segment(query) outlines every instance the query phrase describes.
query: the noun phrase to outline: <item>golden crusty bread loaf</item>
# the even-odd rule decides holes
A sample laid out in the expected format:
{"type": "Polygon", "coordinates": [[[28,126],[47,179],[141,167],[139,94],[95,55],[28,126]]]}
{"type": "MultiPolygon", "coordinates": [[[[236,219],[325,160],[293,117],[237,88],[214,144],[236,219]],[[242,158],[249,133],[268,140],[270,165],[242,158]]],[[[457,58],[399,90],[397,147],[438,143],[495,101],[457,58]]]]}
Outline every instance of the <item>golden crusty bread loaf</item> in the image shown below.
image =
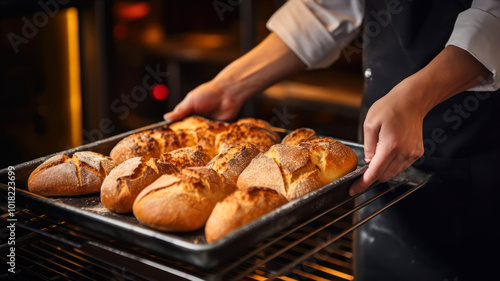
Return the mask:
{"type": "Polygon", "coordinates": [[[150,227],[164,231],[182,232],[195,230],[201,228],[206,222],[217,202],[221,201],[228,195],[236,190],[236,185],[231,181],[207,167],[195,167],[183,169],[180,173],[173,175],[163,175],[143,190],[134,202],[133,209],[134,214],[140,222],[150,227]]]}
{"type": "Polygon", "coordinates": [[[227,148],[231,146],[250,143],[256,146],[261,152],[266,152],[273,144],[279,143],[280,139],[278,135],[274,132],[265,128],[258,126],[248,122],[244,122],[240,123],[236,122],[236,123],[231,124],[227,130],[217,135],[216,141],[216,145],[218,148],[219,153],[223,151],[227,148]]]}
{"type": "Polygon", "coordinates": [[[157,179],[160,175],[179,172],[173,164],[159,161],[157,158],[150,158],[147,160],[141,157],[134,157],[123,162],[114,169],[103,182],[101,188],[101,203],[110,211],[118,213],[127,213],[131,212],[133,203],[138,194],[148,185],[157,179]]]}
{"type": "Polygon", "coordinates": [[[150,158],[158,158],[163,154],[176,149],[183,147],[180,142],[175,132],[166,126],[142,132],[128,136],[121,140],[110,152],[110,157],[118,164],[123,162],[128,159],[135,157],[142,157],[146,160],[150,158]]]}
{"type": "Polygon", "coordinates": [[[305,128],[300,128],[291,132],[284,137],[281,143],[283,144],[290,145],[296,145],[309,139],[317,137],[316,133],[313,129],[305,128]]]}
{"type": "Polygon", "coordinates": [[[181,121],[171,124],[170,127],[177,135],[182,147],[185,147],[197,145],[201,145],[207,152],[212,159],[218,152],[218,150],[215,146],[215,142],[216,136],[227,129],[229,125],[227,123],[216,121],[212,121],[199,116],[193,116],[186,118],[181,121]]]}
{"type": "Polygon", "coordinates": [[[114,161],[110,158],[98,153],[87,151],[73,153],[72,158],[65,154],[59,154],[50,158],[37,167],[30,175],[28,182],[28,189],[34,193],[46,196],[70,196],[87,194],[99,192],[101,184],[104,179],[116,165],[114,161]]]}
{"type": "Polygon", "coordinates": [[[336,141],[331,137],[320,137],[316,136],[305,140],[299,143],[299,146],[302,143],[314,143],[327,142],[331,142],[336,141]]]}
{"type": "Polygon", "coordinates": [[[251,125],[265,129],[271,133],[277,144],[279,142],[280,138],[279,136],[270,124],[264,120],[252,118],[244,118],[237,120],[234,124],[247,124],[251,125]]]}
{"type": "Polygon", "coordinates": [[[208,220],[205,227],[205,235],[208,242],[212,243],[224,237],[235,230],[253,221],[279,207],[287,203],[287,199],[274,190],[262,187],[248,187],[250,188],[237,190],[222,201],[217,203],[208,220]]]}
{"type": "Polygon", "coordinates": [[[354,152],[348,147],[337,141],[331,142],[320,142],[302,143],[299,145],[292,145],[278,144],[273,146],[264,154],[257,155],[240,175],[237,182],[237,186],[241,189],[247,188],[253,186],[261,186],[270,188],[275,190],[281,194],[289,200],[294,200],[329,183],[354,170],[357,164],[357,158],[354,152]]]}
{"type": "Polygon", "coordinates": [[[272,131],[273,131],[272,127],[269,123],[265,121],[260,119],[248,118],[243,118],[238,120],[233,124],[249,124],[262,128],[272,131]]]}
{"type": "Polygon", "coordinates": [[[214,122],[203,117],[199,116],[190,116],[186,118],[184,118],[184,119],[174,123],[170,124],[169,126],[173,131],[186,130],[196,130],[196,129],[208,126],[209,123],[214,122]]]}
{"type": "Polygon", "coordinates": [[[188,167],[205,166],[211,159],[206,150],[205,150],[199,145],[195,146],[182,148],[163,154],[160,158],[162,162],[167,162],[173,164],[177,169],[181,170],[188,167]]]}
{"type": "Polygon", "coordinates": [[[304,142],[299,145],[309,150],[310,157],[313,163],[326,175],[333,181],[338,179],[352,171],[357,167],[358,161],[356,154],[353,150],[339,141],[335,140],[329,140],[332,138],[322,138],[320,139],[314,139],[304,142]],[[330,141],[320,141],[325,139],[330,141]]]}
{"type": "Polygon", "coordinates": [[[239,188],[247,188],[256,185],[270,188],[275,190],[281,194],[289,200],[296,199],[329,183],[330,179],[319,170],[309,158],[309,153],[307,149],[299,146],[291,146],[278,144],[271,147],[265,154],[261,154],[255,157],[245,170],[241,173],[237,183],[239,188]]]}
{"type": "Polygon", "coordinates": [[[231,146],[227,148],[219,154],[212,159],[206,166],[213,169],[217,172],[236,183],[238,178],[241,173],[249,164],[254,157],[259,154],[259,150],[252,144],[239,144],[241,145],[231,146]]]}
{"type": "Polygon", "coordinates": [[[197,143],[203,147],[207,152],[211,159],[219,153],[219,149],[216,145],[216,139],[218,135],[225,131],[229,129],[229,124],[221,122],[213,121],[205,127],[196,129],[197,143]]]}

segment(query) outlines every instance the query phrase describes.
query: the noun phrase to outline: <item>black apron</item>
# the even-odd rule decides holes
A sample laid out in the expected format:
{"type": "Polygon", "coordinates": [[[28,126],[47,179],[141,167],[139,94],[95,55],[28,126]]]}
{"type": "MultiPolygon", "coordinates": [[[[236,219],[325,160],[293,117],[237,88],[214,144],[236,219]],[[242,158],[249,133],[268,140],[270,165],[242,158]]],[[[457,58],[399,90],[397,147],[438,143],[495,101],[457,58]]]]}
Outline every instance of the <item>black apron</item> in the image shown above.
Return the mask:
{"type": "MultiPolygon", "coordinates": [[[[500,91],[494,92],[463,92],[445,101],[430,111],[424,120],[423,130],[425,154],[414,166],[434,175],[430,183],[368,222],[356,231],[355,252],[355,273],[357,280],[460,280],[482,280],[479,276],[487,276],[493,280],[498,277],[496,266],[500,260],[496,229],[500,204],[500,146],[500,91]]],[[[365,91],[362,103],[362,122],[369,107],[401,81],[427,65],[444,47],[451,34],[458,14],[470,7],[471,1],[446,0],[432,1],[367,0],[365,5],[364,46],[365,91]]]]}

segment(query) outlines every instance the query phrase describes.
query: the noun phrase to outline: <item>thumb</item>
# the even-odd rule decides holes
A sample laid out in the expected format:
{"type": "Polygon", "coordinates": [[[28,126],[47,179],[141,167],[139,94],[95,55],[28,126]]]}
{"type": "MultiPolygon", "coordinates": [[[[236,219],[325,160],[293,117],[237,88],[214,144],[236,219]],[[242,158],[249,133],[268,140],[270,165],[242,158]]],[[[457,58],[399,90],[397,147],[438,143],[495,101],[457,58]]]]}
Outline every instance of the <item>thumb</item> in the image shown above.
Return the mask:
{"type": "Polygon", "coordinates": [[[187,99],[185,99],[175,107],[173,111],[164,114],[163,118],[168,122],[173,122],[182,119],[187,116],[191,114],[193,110],[191,102],[187,99]]]}

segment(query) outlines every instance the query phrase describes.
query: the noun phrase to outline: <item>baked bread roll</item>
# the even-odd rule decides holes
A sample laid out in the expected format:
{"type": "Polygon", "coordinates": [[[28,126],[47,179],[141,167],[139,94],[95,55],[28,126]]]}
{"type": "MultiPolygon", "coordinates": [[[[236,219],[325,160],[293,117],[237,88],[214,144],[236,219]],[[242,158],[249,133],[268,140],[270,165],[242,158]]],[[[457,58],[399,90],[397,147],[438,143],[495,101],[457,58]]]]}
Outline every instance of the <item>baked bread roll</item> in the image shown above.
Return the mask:
{"type": "Polygon", "coordinates": [[[158,158],[163,154],[176,149],[183,147],[179,141],[175,132],[166,126],[162,126],[162,127],[127,136],[118,143],[110,152],[110,156],[118,165],[128,159],[135,157],[143,157],[146,161],[150,158],[158,158]]]}
{"type": "Polygon", "coordinates": [[[242,145],[231,146],[227,148],[222,152],[213,158],[206,166],[213,169],[217,172],[236,183],[239,176],[244,169],[248,166],[251,161],[259,152],[256,146],[252,144],[240,144],[242,145]]]}
{"type": "Polygon", "coordinates": [[[199,132],[206,128],[211,121],[208,120],[202,117],[196,116],[191,116],[180,121],[170,124],[169,128],[177,134],[179,140],[182,145],[182,147],[186,147],[193,146],[198,144],[198,140],[199,132]]]}
{"type": "Polygon", "coordinates": [[[316,133],[314,130],[307,128],[300,128],[298,129],[293,131],[284,137],[281,143],[283,144],[290,145],[296,145],[309,139],[317,137],[316,133]]]}
{"type": "Polygon", "coordinates": [[[218,154],[218,150],[215,144],[216,136],[227,129],[229,125],[226,123],[217,121],[213,121],[197,116],[191,116],[181,121],[171,124],[170,127],[177,135],[179,140],[183,147],[198,145],[201,145],[207,152],[211,158],[218,154]]]}
{"type": "Polygon", "coordinates": [[[251,118],[243,118],[238,120],[233,124],[247,124],[251,125],[265,129],[270,132],[273,136],[277,144],[280,140],[280,137],[270,124],[264,120],[251,118]]]}
{"type": "Polygon", "coordinates": [[[260,119],[248,118],[243,118],[238,120],[233,124],[251,124],[251,125],[266,129],[270,131],[273,131],[272,127],[269,123],[265,121],[260,119]]]}
{"type": "Polygon", "coordinates": [[[237,182],[238,188],[242,189],[254,186],[258,186],[267,187],[275,190],[291,201],[320,188],[331,182],[352,171],[356,168],[357,162],[357,158],[354,152],[348,147],[337,141],[332,142],[304,143],[300,145],[290,145],[278,144],[273,146],[264,154],[257,155],[240,175],[237,182]]]}
{"type": "Polygon", "coordinates": [[[59,154],[52,157],[45,161],[32,172],[28,180],[28,191],[45,196],[70,196],[87,194],[99,192],[101,184],[106,177],[116,165],[114,161],[110,158],[98,153],[87,151],[73,153],[71,158],[65,154],[59,154]]]}
{"type": "Polygon", "coordinates": [[[141,157],[134,157],[123,162],[114,169],[103,182],[101,188],[101,203],[110,211],[118,213],[128,213],[132,211],[133,203],[139,193],[148,185],[157,179],[161,175],[175,173],[179,170],[172,164],[159,161],[157,158],[150,158],[147,160],[141,157]]]}
{"type": "Polygon", "coordinates": [[[277,144],[270,148],[268,152],[256,156],[239,177],[237,184],[239,188],[247,188],[256,185],[270,188],[275,190],[289,200],[293,200],[300,197],[325,185],[331,180],[319,170],[309,158],[309,153],[307,149],[299,146],[290,146],[281,144],[277,144]]]}
{"type": "Polygon", "coordinates": [[[238,190],[228,196],[222,201],[217,203],[208,220],[205,227],[205,235],[208,242],[212,243],[224,237],[235,230],[255,220],[288,202],[283,196],[274,190],[261,187],[250,187],[250,188],[238,190]]]}
{"type": "Polygon", "coordinates": [[[231,181],[207,167],[195,167],[183,169],[181,173],[173,175],[163,175],[141,192],[135,201],[133,207],[133,213],[140,222],[150,227],[164,231],[180,232],[191,231],[201,228],[206,222],[217,202],[221,201],[228,195],[236,190],[236,185],[231,181]]]}
{"type": "Polygon", "coordinates": [[[188,147],[178,149],[162,155],[160,160],[163,162],[167,162],[172,164],[179,170],[181,170],[188,167],[205,166],[211,159],[206,150],[205,150],[199,145],[196,146],[188,147]]]}
{"type": "Polygon", "coordinates": [[[314,136],[316,137],[312,137],[299,143],[299,146],[302,143],[314,143],[327,142],[331,142],[336,141],[331,137],[322,137],[314,136]]]}
{"type": "Polygon", "coordinates": [[[217,135],[216,141],[216,145],[218,148],[219,153],[223,151],[227,148],[231,146],[239,145],[244,144],[252,144],[256,146],[261,152],[266,152],[273,144],[279,143],[280,139],[276,132],[261,127],[248,122],[244,122],[240,123],[236,122],[236,123],[231,124],[227,130],[217,135]]]}
{"type": "Polygon", "coordinates": [[[340,178],[356,169],[358,162],[357,156],[353,150],[339,141],[335,140],[327,141],[320,141],[323,140],[331,140],[330,136],[325,138],[311,139],[298,145],[309,150],[310,157],[312,161],[320,170],[323,173],[329,177],[332,182],[340,178]]]}

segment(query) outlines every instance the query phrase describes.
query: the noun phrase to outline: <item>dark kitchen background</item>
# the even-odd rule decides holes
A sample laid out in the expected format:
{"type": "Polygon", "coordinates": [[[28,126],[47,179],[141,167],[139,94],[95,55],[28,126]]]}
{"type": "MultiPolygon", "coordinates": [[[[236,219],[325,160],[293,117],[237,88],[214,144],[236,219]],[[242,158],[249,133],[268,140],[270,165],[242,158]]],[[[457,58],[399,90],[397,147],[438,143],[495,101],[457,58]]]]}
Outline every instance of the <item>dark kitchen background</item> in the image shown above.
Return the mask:
{"type": "MultiPolygon", "coordinates": [[[[286,1],[229,1],[225,0],[141,1],[69,1],[63,0],[33,1],[12,1],[0,0],[0,141],[0,168],[2,168],[161,121],[163,113],[172,109],[192,89],[215,76],[221,69],[260,42],[269,32],[265,26],[267,19],[286,1]]],[[[293,76],[248,100],[238,118],[253,117],[266,120],[275,126],[290,129],[301,127],[314,128],[319,133],[349,140],[357,140],[357,125],[363,84],[360,49],[351,45],[348,52],[344,52],[339,61],[327,69],[303,72],[293,76]]]]}

